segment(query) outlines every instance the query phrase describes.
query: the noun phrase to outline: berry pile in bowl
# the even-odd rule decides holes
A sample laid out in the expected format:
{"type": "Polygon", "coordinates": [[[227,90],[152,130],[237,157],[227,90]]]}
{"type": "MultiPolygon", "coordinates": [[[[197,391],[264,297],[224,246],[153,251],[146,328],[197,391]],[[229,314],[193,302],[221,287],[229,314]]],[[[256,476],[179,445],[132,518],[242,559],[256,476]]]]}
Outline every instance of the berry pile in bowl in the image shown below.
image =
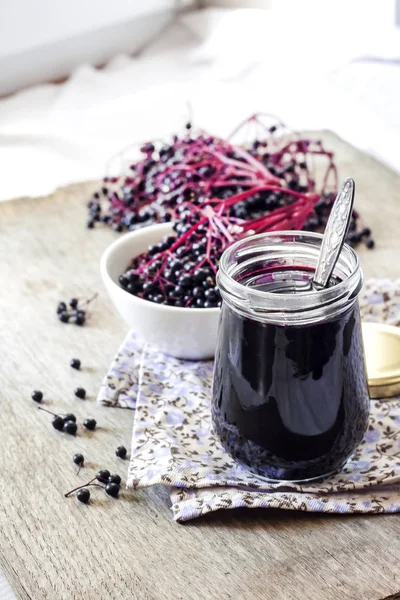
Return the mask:
{"type": "MultiPolygon", "coordinates": [[[[287,130],[284,125],[268,116],[253,115],[226,140],[202,132],[194,133],[189,123],[183,136],[174,136],[170,143],[146,143],[141,148],[141,158],[131,164],[128,173],[118,177],[105,177],[103,188],[94,194],[88,205],[90,218],[88,224],[89,229],[101,222],[119,232],[128,230],[126,245],[117,245],[125,259],[119,263],[119,272],[109,275],[128,305],[128,297],[135,298],[136,316],[140,306],[156,305],[158,311],[167,311],[162,319],[164,326],[153,317],[158,329],[150,335],[147,327],[145,339],[158,342],[162,337],[161,330],[170,332],[168,324],[186,315],[185,321],[195,322],[195,327],[189,327],[193,345],[203,336],[198,327],[204,326],[200,311],[209,311],[213,326],[205,329],[213,338],[206,353],[199,349],[188,352],[189,341],[177,350],[161,342],[162,349],[168,353],[186,358],[205,358],[213,355],[219,306],[222,299],[215,284],[219,258],[229,245],[243,237],[266,232],[290,230],[323,231],[337,192],[337,173],[333,154],[318,140],[307,139],[287,130]],[[252,126],[255,133],[251,140],[236,145],[233,140],[247,126],[252,126]]],[[[353,247],[363,242],[371,249],[374,244],[370,230],[362,224],[359,214],[353,211],[347,240],[353,247]]],[[[137,319],[124,310],[123,315],[132,328],[138,327],[137,319]]],[[[101,264],[104,278],[111,260],[109,255],[101,264]]],[[[113,300],[121,312],[121,307],[114,294],[113,300]]]]}
{"type": "Polygon", "coordinates": [[[126,290],[121,286],[120,281],[121,274],[133,257],[143,255],[150,245],[159,244],[163,239],[172,235],[173,229],[170,223],[153,225],[136,231],[127,233],[114,241],[106,250],[101,258],[100,269],[102,278],[111,299],[115,307],[129,327],[135,331],[139,337],[149,343],[156,344],[164,353],[180,358],[192,360],[199,360],[213,357],[216,343],[219,314],[219,308],[198,308],[189,310],[183,306],[172,306],[166,303],[161,303],[150,301],[126,290]]]}

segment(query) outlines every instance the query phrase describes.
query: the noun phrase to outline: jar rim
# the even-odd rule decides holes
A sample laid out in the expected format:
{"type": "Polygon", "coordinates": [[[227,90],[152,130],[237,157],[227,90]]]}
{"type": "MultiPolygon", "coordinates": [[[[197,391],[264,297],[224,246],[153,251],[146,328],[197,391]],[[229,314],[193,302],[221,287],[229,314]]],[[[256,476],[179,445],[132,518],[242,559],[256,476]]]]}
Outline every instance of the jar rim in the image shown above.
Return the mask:
{"type": "MultiPolygon", "coordinates": [[[[294,251],[295,247],[306,252],[315,264],[318,257],[323,235],[315,232],[295,231],[278,231],[258,234],[241,239],[230,246],[225,250],[220,260],[217,282],[224,300],[234,305],[245,313],[280,313],[282,317],[289,313],[310,312],[309,318],[315,318],[318,310],[325,306],[335,305],[335,309],[347,308],[350,301],[357,296],[362,284],[362,274],[358,256],[349,245],[344,244],[334,271],[337,273],[339,267],[342,267],[341,275],[345,266],[350,273],[341,279],[336,285],[319,290],[302,291],[296,294],[281,292],[279,294],[247,286],[234,278],[235,268],[240,264],[237,259],[251,253],[258,253],[258,257],[262,256],[263,242],[266,247],[269,241],[275,252],[282,257],[289,252],[287,244],[292,243],[292,255],[295,256],[294,251]]],[[[268,257],[268,248],[264,251],[268,257]]]]}

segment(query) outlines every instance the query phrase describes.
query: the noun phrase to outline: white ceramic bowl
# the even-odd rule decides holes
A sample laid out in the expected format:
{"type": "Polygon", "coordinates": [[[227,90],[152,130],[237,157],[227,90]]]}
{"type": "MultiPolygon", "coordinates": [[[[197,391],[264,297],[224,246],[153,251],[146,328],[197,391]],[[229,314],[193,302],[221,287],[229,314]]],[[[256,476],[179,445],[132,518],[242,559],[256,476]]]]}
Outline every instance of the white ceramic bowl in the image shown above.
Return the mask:
{"type": "Polygon", "coordinates": [[[162,351],[175,357],[193,360],[212,358],[215,351],[219,314],[219,308],[193,309],[168,306],[147,301],[128,293],[119,285],[118,278],[125,271],[133,257],[138,255],[147,249],[149,245],[159,242],[163,237],[172,233],[172,227],[169,223],[150,226],[123,235],[111,244],[106,250],[101,258],[100,269],[102,278],[112,301],[117,310],[128,325],[141,337],[146,341],[157,344],[162,351]]]}

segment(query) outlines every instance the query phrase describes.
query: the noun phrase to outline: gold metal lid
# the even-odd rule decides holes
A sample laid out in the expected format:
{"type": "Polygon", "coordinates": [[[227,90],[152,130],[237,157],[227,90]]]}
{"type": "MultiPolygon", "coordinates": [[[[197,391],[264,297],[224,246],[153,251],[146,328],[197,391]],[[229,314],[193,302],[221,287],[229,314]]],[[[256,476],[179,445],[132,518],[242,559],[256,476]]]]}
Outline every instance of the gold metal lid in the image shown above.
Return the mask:
{"type": "Polygon", "coordinates": [[[362,327],[368,377],[369,390],[371,398],[389,398],[400,394],[400,328],[376,323],[363,323],[362,327]]]}

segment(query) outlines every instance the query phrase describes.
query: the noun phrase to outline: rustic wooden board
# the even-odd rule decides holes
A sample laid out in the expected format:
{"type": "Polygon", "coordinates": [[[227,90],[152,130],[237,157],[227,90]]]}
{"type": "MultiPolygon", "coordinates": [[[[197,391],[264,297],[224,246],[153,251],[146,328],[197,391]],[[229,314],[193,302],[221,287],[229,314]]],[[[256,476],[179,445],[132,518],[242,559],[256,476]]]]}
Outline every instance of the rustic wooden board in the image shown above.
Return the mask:
{"type": "MultiPolygon", "coordinates": [[[[328,516],[267,510],[221,512],[181,526],[172,521],[167,490],[155,489],[123,494],[120,500],[109,499],[99,489],[89,507],[79,505],[74,498],[64,499],[62,494],[103,467],[124,475],[127,465],[115,457],[114,450],[121,443],[129,446],[133,414],[128,411],[98,407],[94,401],[100,382],[125,332],[125,325],[114,312],[101,286],[98,265],[101,252],[117,235],[108,230],[85,230],[85,201],[95,184],[80,184],[63,189],[46,198],[17,200],[0,204],[1,275],[0,312],[1,349],[0,390],[2,412],[0,422],[2,484],[0,488],[0,563],[18,598],[34,600],[115,599],[156,600],[290,600],[379,600],[400,592],[400,519],[396,516],[328,516]],[[43,389],[48,409],[60,412],[74,411],[80,419],[92,415],[99,423],[98,431],[73,438],[52,429],[49,415],[39,412],[29,396],[33,388],[43,389]],[[75,296],[86,296],[101,291],[88,326],[81,328],[59,323],[54,313],[57,301],[75,296]],[[77,478],[71,458],[74,452],[83,452],[87,464],[77,478]],[[73,397],[73,389],[80,384],[88,390],[89,398],[83,402],[73,397]],[[72,356],[82,359],[83,372],[73,371],[68,364],[72,356]]],[[[341,176],[353,175],[357,183],[357,205],[375,232],[376,251],[360,251],[366,275],[399,277],[399,223],[400,177],[371,158],[360,153],[330,134],[324,134],[328,144],[337,152],[341,176]]]]}

